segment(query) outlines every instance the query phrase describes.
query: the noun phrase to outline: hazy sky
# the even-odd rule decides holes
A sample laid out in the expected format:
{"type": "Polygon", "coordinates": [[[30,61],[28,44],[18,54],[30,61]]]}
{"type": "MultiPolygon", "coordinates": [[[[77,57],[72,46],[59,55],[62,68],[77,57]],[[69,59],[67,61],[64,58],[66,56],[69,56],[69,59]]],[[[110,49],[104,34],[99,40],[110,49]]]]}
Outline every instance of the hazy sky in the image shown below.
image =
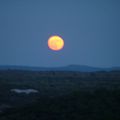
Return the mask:
{"type": "Polygon", "coordinates": [[[0,0],[0,65],[14,65],[37,66],[62,66],[71,64],[88,65],[92,66],[103,67],[120,66],[120,0],[0,0]],[[62,37],[65,42],[65,46],[63,50],[56,52],[52,51],[48,48],[47,43],[48,38],[53,35],[58,35],[62,37]]]}

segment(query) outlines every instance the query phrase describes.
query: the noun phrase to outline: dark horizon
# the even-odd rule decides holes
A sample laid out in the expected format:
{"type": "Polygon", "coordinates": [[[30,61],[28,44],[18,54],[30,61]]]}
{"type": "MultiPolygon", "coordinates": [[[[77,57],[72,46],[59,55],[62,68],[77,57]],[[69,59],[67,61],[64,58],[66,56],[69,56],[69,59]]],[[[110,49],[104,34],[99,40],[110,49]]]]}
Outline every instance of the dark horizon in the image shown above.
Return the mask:
{"type": "Polygon", "coordinates": [[[116,66],[118,67],[114,66],[116,67],[105,67],[107,68],[103,67],[105,68],[101,67],[95,67],[83,65],[71,65],[65,66],[49,67],[45,67],[39,66],[41,67],[37,66],[21,66],[11,65],[5,66],[3,65],[1,66],[0,67],[1,72],[3,70],[4,72],[4,70],[6,71],[7,70],[20,71],[18,70],[23,71],[34,71],[38,72],[36,71],[43,72],[48,72],[46,71],[51,72],[104,72],[102,71],[106,72],[119,71],[120,71],[120,67],[116,66]]]}
{"type": "Polygon", "coordinates": [[[102,68],[109,68],[120,67],[119,65],[117,66],[110,66],[106,67],[105,65],[105,67],[93,66],[88,65],[74,64],[68,64],[60,66],[59,65],[57,66],[44,66],[40,65],[42,66],[29,65],[19,65],[15,64],[17,65],[13,64],[2,64],[4,65],[0,64],[0,66],[14,66],[18,67],[16,66],[23,67],[40,67],[49,68],[54,67],[52,68],[60,67],[73,66],[85,66],[89,67],[102,68]]]}

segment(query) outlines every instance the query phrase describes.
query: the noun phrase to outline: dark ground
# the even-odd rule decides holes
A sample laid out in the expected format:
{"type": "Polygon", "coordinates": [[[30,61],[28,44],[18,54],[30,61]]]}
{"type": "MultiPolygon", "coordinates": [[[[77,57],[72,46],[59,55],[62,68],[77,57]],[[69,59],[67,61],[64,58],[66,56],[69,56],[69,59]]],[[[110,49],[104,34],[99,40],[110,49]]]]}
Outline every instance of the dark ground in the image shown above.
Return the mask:
{"type": "Polygon", "coordinates": [[[106,72],[105,71],[97,72],[86,73],[80,72],[56,72],[52,71],[50,72],[26,71],[6,70],[4,71],[0,71],[0,120],[120,120],[120,71],[116,71],[106,72]],[[10,90],[16,88],[23,89],[27,89],[31,88],[39,91],[39,93],[34,93],[26,95],[27,94],[19,94],[11,92],[10,90]]]}

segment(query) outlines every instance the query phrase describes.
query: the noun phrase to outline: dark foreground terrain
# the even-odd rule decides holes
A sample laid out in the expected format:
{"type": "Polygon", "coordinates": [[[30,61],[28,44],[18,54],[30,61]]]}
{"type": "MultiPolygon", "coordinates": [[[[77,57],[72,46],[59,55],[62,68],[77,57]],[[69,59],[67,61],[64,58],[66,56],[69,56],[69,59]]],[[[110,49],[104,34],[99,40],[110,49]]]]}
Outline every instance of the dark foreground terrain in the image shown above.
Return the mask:
{"type": "Polygon", "coordinates": [[[31,71],[9,70],[1,70],[0,73],[0,120],[120,120],[120,71],[102,72],[84,72],[86,73],[80,72],[57,72],[53,71],[45,72],[31,71]],[[29,93],[14,91],[15,89],[20,90],[26,90],[30,89],[38,91],[29,93]]]}

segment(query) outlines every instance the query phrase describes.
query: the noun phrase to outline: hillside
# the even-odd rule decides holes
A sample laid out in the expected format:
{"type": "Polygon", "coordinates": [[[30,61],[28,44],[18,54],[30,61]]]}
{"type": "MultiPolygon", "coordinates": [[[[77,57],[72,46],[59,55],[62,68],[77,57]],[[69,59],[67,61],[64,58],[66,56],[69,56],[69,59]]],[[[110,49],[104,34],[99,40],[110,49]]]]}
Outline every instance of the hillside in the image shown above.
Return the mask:
{"type": "Polygon", "coordinates": [[[34,67],[30,66],[32,67],[28,66],[20,66],[10,65],[8,66],[0,66],[0,70],[19,70],[34,71],[71,71],[75,72],[73,71],[80,72],[89,72],[104,71],[111,71],[120,70],[120,67],[116,67],[106,68],[93,67],[85,65],[71,65],[59,67],[34,67]]]}

